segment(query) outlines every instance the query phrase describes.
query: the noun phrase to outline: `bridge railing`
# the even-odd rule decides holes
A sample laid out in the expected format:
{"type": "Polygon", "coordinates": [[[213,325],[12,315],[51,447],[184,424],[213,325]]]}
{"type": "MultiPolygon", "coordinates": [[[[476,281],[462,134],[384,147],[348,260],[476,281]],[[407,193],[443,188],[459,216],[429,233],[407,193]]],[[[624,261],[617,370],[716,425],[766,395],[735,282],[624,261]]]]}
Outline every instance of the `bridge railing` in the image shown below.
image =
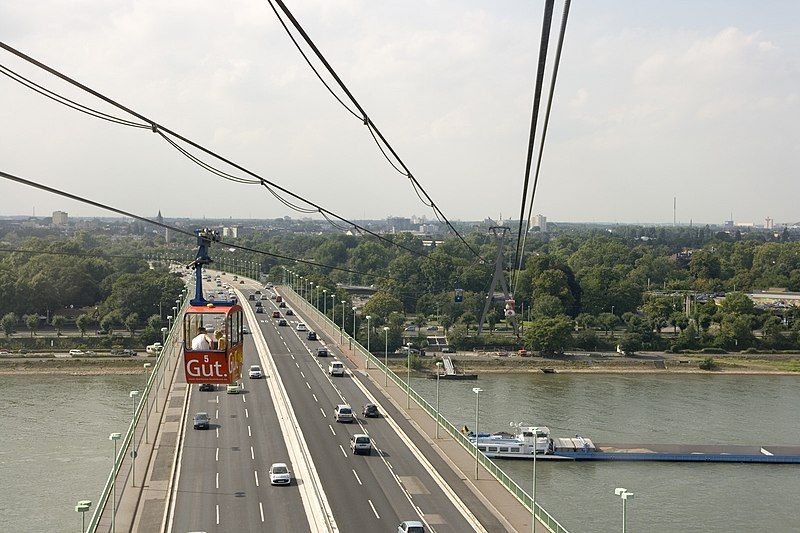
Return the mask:
{"type": "MultiPolygon", "coordinates": [[[[143,425],[156,403],[150,401],[150,396],[154,389],[167,379],[166,374],[170,361],[176,354],[180,354],[180,350],[177,346],[181,329],[183,312],[191,296],[187,295],[181,305],[164,342],[164,346],[154,363],[144,389],[140,391],[139,400],[133,413],[133,417],[124,436],[120,441],[114,463],[101,492],[86,531],[90,533],[95,533],[100,525],[101,519],[113,493],[114,484],[117,484],[116,502],[118,506],[123,493],[130,485],[126,481],[132,476],[133,464],[131,452],[140,448],[142,439],[145,438],[145,430],[140,425],[141,420],[143,425]],[[121,487],[117,483],[121,474],[125,480],[121,487]]],[[[141,463],[142,473],[146,473],[147,463],[141,463]]],[[[174,366],[168,370],[174,370],[174,366]]]]}
{"type": "MultiPolygon", "coordinates": [[[[473,457],[477,454],[478,462],[530,511],[532,507],[532,497],[517,483],[512,479],[491,459],[482,452],[455,426],[440,413],[424,398],[419,394],[403,379],[385,365],[382,361],[349,335],[311,303],[304,299],[296,292],[285,284],[283,288],[305,303],[308,311],[314,314],[316,320],[325,324],[334,331],[338,332],[346,342],[350,344],[352,350],[359,353],[382,371],[420,407],[424,410],[473,457]]],[[[569,533],[567,529],[563,526],[538,503],[536,503],[535,516],[551,533],[569,533]]]]}

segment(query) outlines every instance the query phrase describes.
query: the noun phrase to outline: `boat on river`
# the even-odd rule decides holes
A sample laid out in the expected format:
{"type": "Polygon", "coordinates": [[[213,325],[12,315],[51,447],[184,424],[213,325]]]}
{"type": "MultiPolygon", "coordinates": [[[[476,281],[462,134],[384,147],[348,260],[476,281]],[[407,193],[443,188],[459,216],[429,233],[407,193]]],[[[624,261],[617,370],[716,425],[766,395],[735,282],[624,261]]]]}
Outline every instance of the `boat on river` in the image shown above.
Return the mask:
{"type": "Polygon", "coordinates": [[[693,462],[781,463],[800,463],[800,446],[776,446],[659,444],[599,444],[589,438],[578,435],[574,437],[553,437],[548,426],[524,426],[518,428],[515,434],[504,432],[475,434],[464,427],[462,431],[474,445],[477,439],[477,448],[489,458],[516,459],[531,459],[550,460],[598,461],[603,460],[693,462]]]}

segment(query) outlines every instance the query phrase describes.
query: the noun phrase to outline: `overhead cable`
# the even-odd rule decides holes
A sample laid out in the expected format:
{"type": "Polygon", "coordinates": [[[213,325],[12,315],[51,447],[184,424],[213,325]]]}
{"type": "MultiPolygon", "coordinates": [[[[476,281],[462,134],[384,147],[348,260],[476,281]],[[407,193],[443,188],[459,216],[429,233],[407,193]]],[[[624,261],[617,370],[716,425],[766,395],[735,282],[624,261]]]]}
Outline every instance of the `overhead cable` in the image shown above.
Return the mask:
{"type": "Polygon", "coordinates": [[[428,258],[428,255],[396,242],[351,221],[267,179],[221,155],[199,144],[127,107],[51,67],[0,41],[0,47],[20,58],[131,115],[148,124],[147,128],[158,134],[183,155],[206,170],[225,179],[245,184],[254,184],[259,183],[265,186],[274,195],[278,195],[271,189],[275,189],[314,208],[302,208],[284,201],[285,205],[300,212],[309,213],[316,212],[327,215],[326,220],[331,217],[356,228],[382,241],[397,247],[422,258],[428,258]],[[200,160],[177,143],[175,138],[202,152],[239,170],[256,179],[250,180],[227,173],[200,160]]]}
{"type": "Polygon", "coordinates": [[[273,1],[278,5],[293,26],[336,82],[360,114],[359,118],[370,131],[374,140],[381,150],[384,156],[396,170],[407,177],[419,190],[424,196],[423,203],[432,209],[458,238],[470,251],[474,256],[481,257],[479,253],[471,246],[451,223],[446,216],[422,186],[369,116],[361,105],[351,92],[289,9],[283,0],[268,0],[284,28],[291,37],[293,42],[306,60],[310,64],[307,57],[273,5],[273,1]],[[390,153],[397,165],[389,157],[390,153]],[[389,153],[389,155],[383,148],[384,146],[389,153]]]}
{"type": "MultiPolygon", "coordinates": [[[[195,233],[144,217],[80,196],[14,175],[0,170],[0,177],[5,179],[67,198],[127,217],[172,231],[176,233],[195,238],[195,233]]],[[[223,241],[218,241],[221,246],[264,255],[279,259],[291,261],[316,267],[320,267],[365,276],[382,279],[394,279],[388,277],[347,268],[324,264],[304,259],[296,258],[223,241]]]]}
{"type": "MultiPolygon", "coordinates": [[[[525,248],[527,237],[529,232],[534,203],[539,177],[544,146],[547,134],[552,104],[563,44],[571,1],[572,0],[565,0],[564,8],[562,16],[559,36],[553,68],[544,120],[543,129],[538,152],[537,161],[531,195],[528,207],[528,211],[524,234],[520,250],[519,258],[516,267],[518,271],[521,271],[524,258],[525,248]]],[[[520,276],[516,276],[514,286],[515,293],[520,276]]]]}
{"type": "Polygon", "coordinates": [[[520,246],[522,238],[522,227],[525,214],[525,209],[531,169],[539,108],[546,63],[553,9],[554,0],[545,0],[545,5],[542,26],[537,72],[533,98],[531,121],[528,144],[520,210],[518,234],[513,265],[516,265],[520,254],[520,246]]]}

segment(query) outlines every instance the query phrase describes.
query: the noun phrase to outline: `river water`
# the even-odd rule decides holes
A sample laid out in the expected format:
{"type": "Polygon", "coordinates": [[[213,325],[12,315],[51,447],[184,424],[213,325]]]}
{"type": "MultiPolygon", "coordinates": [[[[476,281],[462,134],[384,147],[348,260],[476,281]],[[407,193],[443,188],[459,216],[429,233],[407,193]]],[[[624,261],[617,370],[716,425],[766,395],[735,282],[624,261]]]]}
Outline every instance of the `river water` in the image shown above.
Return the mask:
{"type": "Polygon", "coordinates": [[[132,406],[128,391],[143,387],[145,376],[124,375],[104,376],[0,376],[0,457],[0,531],[17,532],[45,532],[80,531],[80,515],[73,510],[78,500],[86,499],[96,502],[113,464],[113,443],[107,438],[111,432],[125,432],[130,421],[132,406]]]}
{"type": "MultiPolygon", "coordinates": [[[[800,376],[642,375],[580,374],[485,375],[476,382],[440,382],[441,412],[458,427],[465,425],[474,430],[476,402],[472,387],[480,386],[480,432],[509,431],[511,422],[522,422],[526,425],[547,425],[554,436],[587,436],[598,442],[637,443],[745,444],[800,445],[800,421],[797,410],[800,405],[800,376]]],[[[616,532],[621,530],[622,503],[613,488],[624,487],[636,495],[628,505],[628,532],[692,531],[697,532],[757,531],[800,532],[800,465],[606,462],[559,462],[537,461],[537,501],[571,532],[616,532]]],[[[499,460],[500,466],[530,492],[532,477],[532,461],[499,460]]],[[[435,405],[436,380],[412,379],[412,385],[435,405]]]]}
{"type": "MultiPolygon", "coordinates": [[[[488,375],[475,382],[440,382],[441,410],[455,425],[475,426],[475,386],[481,386],[480,431],[509,430],[509,421],[549,426],[555,436],[584,435],[600,442],[643,443],[709,443],[794,445],[800,443],[800,423],[796,410],[800,402],[800,376],[640,375],[488,375]]],[[[111,467],[113,448],[107,434],[127,429],[131,407],[128,391],[142,386],[143,376],[0,376],[0,480],[0,530],[33,532],[80,531],[79,517],[73,508],[78,499],[96,500],[111,467]]],[[[800,531],[800,512],[797,501],[800,490],[800,465],[764,465],[668,463],[538,462],[537,467],[537,501],[572,532],[616,532],[621,530],[621,501],[612,491],[621,485],[636,494],[628,507],[628,532],[800,531]]],[[[499,461],[503,467],[522,487],[531,487],[531,461],[499,461]]],[[[436,381],[415,378],[412,385],[434,403],[436,381]]]]}

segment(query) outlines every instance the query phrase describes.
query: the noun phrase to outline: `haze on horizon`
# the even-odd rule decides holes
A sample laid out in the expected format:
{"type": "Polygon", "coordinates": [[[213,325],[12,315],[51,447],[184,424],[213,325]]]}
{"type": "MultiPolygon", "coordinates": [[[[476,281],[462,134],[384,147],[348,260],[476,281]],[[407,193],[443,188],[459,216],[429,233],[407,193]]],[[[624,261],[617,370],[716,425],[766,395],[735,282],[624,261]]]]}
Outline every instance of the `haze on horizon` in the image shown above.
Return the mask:
{"type": "MultiPolygon", "coordinates": [[[[572,5],[534,212],[562,221],[672,222],[672,196],[678,196],[678,222],[718,223],[732,215],[738,221],[762,223],[767,215],[779,223],[800,221],[793,204],[798,193],[796,161],[800,160],[800,36],[796,29],[800,4],[788,0],[767,2],[721,1],[671,2],[612,0],[572,5]]],[[[86,1],[79,3],[10,1],[0,4],[0,39],[317,203],[349,218],[381,219],[389,215],[435,217],[418,200],[407,180],[386,164],[363,125],[332,99],[294,48],[266,2],[233,0],[223,8],[218,2],[86,1]]],[[[543,3],[433,0],[418,4],[356,0],[300,0],[287,3],[448,218],[466,220],[518,216],[543,3]]],[[[2,76],[0,80],[1,169],[149,217],[160,209],[165,217],[250,218],[299,217],[259,187],[232,184],[199,169],[150,132],[109,124],[62,107],[2,76]]],[[[0,214],[47,214],[59,208],[77,216],[105,216],[102,211],[2,181],[0,195],[8,199],[0,214]]],[[[85,104],[110,109],[1,51],[0,64],[85,104]]],[[[562,8],[558,2],[552,35],[551,58],[562,8]]]]}

